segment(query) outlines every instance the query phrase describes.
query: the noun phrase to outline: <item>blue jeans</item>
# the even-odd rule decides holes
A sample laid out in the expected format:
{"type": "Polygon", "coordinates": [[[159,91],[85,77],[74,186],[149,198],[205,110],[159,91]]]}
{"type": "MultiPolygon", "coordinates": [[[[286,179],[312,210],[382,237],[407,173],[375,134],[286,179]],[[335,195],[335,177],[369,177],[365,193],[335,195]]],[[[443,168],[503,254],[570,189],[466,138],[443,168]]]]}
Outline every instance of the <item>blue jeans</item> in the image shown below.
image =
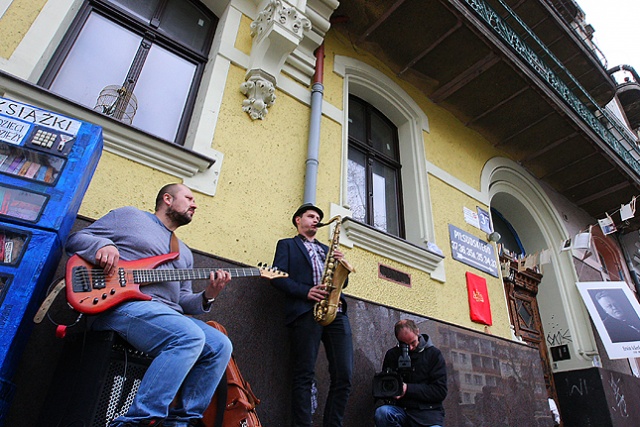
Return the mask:
{"type": "Polygon", "coordinates": [[[111,311],[104,313],[97,317],[92,326],[96,330],[113,330],[137,349],[154,357],[142,380],[138,391],[126,415],[118,417],[112,422],[112,426],[118,426],[126,422],[136,423],[150,418],[167,419],[167,425],[185,425],[188,420],[201,418],[210,401],[231,357],[232,349],[231,343],[225,335],[202,321],[179,313],[160,302],[152,301],[135,301],[121,304],[111,311]],[[176,405],[168,408],[177,395],[176,405]]]}
{"type": "Polygon", "coordinates": [[[312,311],[308,311],[290,324],[293,373],[292,398],[292,426],[297,427],[308,427],[312,425],[311,401],[312,382],[314,378],[316,361],[321,341],[324,345],[328,361],[330,378],[331,382],[324,411],[323,422],[323,427],[341,427],[343,418],[351,388],[351,380],[353,369],[353,354],[352,333],[348,317],[342,313],[338,313],[334,321],[330,324],[323,327],[314,320],[312,311]]]}
{"type": "MultiPolygon", "coordinates": [[[[400,407],[391,405],[383,405],[376,409],[374,418],[375,420],[375,427],[405,427],[409,425],[407,423],[408,419],[404,409],[400,407]]],[[[428,427],[443,427],[439,425],[431,425],[428,427]]]]}

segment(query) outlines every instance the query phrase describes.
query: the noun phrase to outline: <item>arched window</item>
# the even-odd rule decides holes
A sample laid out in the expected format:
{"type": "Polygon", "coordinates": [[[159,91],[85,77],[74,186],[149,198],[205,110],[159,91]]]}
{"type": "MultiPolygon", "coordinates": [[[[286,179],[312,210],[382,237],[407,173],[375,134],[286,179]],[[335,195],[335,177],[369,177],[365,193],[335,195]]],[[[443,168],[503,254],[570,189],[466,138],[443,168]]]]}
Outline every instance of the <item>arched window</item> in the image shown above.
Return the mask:
{"type": "Polygon", "coordinates": [[[378,110],[366,102],[354,96],[350,96],[349,105],[349,123],[348,130],[349,138],[347,176],[348,185],[347,198],[353,218],[390,234],[404,238],[404,226],[402,208],[401,166],[399,153],[397,128],[378,110]]]}
{"type": "Polygon", "coordinates": [[[429,273],[434,280],[445,281],[442,251],[435,245],[435,235],[429,195],[424,133],[428,131],[428,119],[416,102],[394,81],[378,70],[353,58],[337,55],[334,62],[334,71],[344,78],[344,124],[342,186],[342,206],[348,206],[348,212],[335,212],[352,218],[344,224],[345,238],[341,238],[341,244],[359,246],[369,251],[429,273]]]}

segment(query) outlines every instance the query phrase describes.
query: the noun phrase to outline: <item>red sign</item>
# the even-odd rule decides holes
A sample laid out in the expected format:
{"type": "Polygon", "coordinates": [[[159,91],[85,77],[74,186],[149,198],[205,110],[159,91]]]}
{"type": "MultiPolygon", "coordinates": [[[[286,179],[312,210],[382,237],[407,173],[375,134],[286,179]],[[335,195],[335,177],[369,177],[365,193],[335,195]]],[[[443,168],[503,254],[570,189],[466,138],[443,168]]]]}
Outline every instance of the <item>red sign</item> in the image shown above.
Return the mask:
{"type": "Polygon", "coordinates": [[[492,325],[492,318],[490,304],[487,290],[486,279],[466,271],[466,276],[471,320],[475,322],[487,325],[492,325]]]}

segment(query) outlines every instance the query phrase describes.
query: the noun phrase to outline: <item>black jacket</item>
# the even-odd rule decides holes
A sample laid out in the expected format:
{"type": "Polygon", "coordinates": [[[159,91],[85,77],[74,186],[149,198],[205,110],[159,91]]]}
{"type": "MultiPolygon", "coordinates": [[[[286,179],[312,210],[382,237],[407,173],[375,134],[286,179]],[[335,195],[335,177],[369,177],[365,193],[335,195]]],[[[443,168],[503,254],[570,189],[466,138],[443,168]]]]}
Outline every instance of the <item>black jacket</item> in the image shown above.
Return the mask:
{"type": "MultiPolygon", "coordinates": [[[[314,309],[315,302],[308,299],[307,295],[310,289],[314,284],[312,261],[306,248],[300,236],[283,239],[277,243],[273,266],[289,274],[287,278],[279,278],[271,280],[271,284],[276,288],[284,292],[285,296],[285,324],[288,325],[301,315],[314,309]]],[[[341,300],[344,314],[346,314],[346,302],[341,294],[341,300]]],[[[326,255],[329,250],[327,245],[319,243],[326,255]]]]}
{"type": "MultiPolygon", "coordinates": [[[[422,333],[427,345],[420,351],[409,352],[411,360],[411,372],[404,373],[403,378],[408,387],[405,396],[395,402],[396,405],[404,408],[411,422],[411,426],[419,426],[442,425],[444,421],[444,409],[442,403],[447,394],[447,382],[445,361],[439,349],[434,346],[428,335],[422,333]]],[[[387,351],[383,364],[383,372],[387,367],[396,370],[398,366],[398,359],[402,353],[400,347],[396,346],[387,351]]]]}

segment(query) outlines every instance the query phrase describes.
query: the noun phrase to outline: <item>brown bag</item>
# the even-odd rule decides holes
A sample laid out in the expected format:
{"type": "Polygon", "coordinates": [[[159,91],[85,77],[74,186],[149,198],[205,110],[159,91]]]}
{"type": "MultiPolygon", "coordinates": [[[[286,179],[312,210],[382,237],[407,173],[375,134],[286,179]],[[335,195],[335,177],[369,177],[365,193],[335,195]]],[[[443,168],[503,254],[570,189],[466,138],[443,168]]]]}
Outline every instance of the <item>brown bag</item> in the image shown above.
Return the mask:
{"type": "MultiPolygon", "coordinates": [[[[261,401],[254,395],[248,382],[245,381],[239,370],[234,357],[232,356],[226,369],[226,384],[225,377],[222,378],[209,406],[204,413],[202,421],[206,427],[262,427],[256,413],[255,408],[261,401]],[[222,402],[227,401],[222,411],[222,402]]],[[[206,323],[227,335],[226,329],[221,325],[213,320],[206,323]]]]}

